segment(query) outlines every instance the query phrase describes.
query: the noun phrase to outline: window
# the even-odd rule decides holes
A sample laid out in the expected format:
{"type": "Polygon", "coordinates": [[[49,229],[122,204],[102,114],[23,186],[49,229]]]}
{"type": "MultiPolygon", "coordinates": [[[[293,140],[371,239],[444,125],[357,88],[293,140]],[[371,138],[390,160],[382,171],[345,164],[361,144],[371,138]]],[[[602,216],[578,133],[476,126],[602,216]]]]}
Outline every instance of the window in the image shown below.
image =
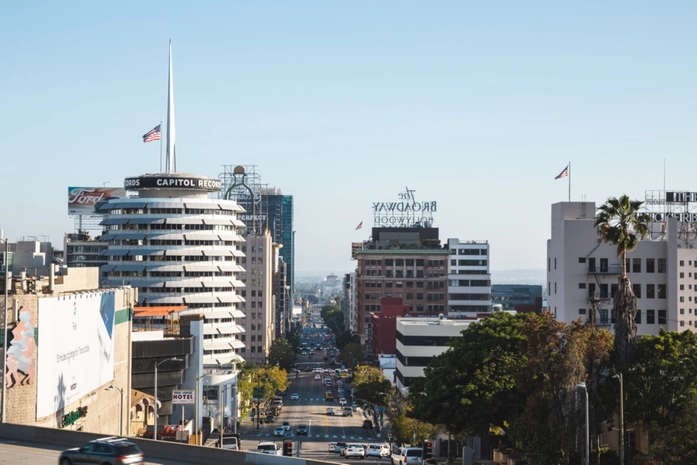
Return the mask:
{"type": "Polygon", "coordinates": [[[647,284],[646,287],[646,297],[647,299],[651,299],[655,298],[655,285],[653,284],[647,284]]]}
{"type": "Polygon", "coordinates": [[[586,258],[584,257],[579,257],[579,263],[586,263],[586,258]]]}
{"type": "Polygon", "coordinates": [[[642,322],[641,310],[639,309],[638,308],[635,319],[636,324],[641,324],[642,322]]]}
{"type": "Polygon", "coordinates": [[[661,299],[665,299],[666,297],[666,285],[664,284],[658,284],[658,298],[661,299]]]}
{"type": "Polygon", "coordinates": [[[618,284],[611,284],[611,288],[610,295],[611,298],[615,298],[614,297],[618,289],[618,284]]]}
{"type": "Polygon", "coordinates": [[[632,272],[635,273],[641,273],[641,259],[639,258],[634,258],[632,261],[632,272]]]}
{"type": "Polygon", "coordinates": [[[579,283],[579,289],[586,289],[586,283],[579,283]]]}
{"type": "Polygon", "coordinates": [[[652,258],[647,258],[646,261],[646,272],[649,273],[654,273],[655,271],[655,260],[652,258]]]}
{"type": "Polygon", "coordinates": [[[666,259],[663,258],[659,258],[658,261],[658,268],[657,272],[660,273],[666,273],[666,259]]]}
{"type": "Polygon", "coordinates": [[[632,287],[633,287],[633,291],[635,295],[637,298],[641,298],[641,284],[633,284],[632,287]]]}
{"type": "Polygon", "coordinates": [[[680,272],[679,275],[680,278],[684,278],[684,272],[680,272]]]}
{"type": "Polygon", "coordinates": [[[608,259],[606,258],[601,258],[600,261],[600,272],[602,272],[607,273],[609,269],[608,264],[608,259]]]}
{"type": "Polygon", "coordinates": [[[554,261],[554,268],[556,271],[557,267],[557,259],[555,256],[554,261]]]}
{"type": "Polygon", "coordinates": [[[679,300],[681,303],[684,302],[684,296],[680,296],[679,299],[679,300]]]}
{"type": "Polygon", "coordinates": [[[589,258],[588,261],[588,271],[591,272],[595,272],[596,270],[595,262],[595,258],[589,258]]]}
{"type": "Polygon", "coordinates": [[[557,292],[557,284],[555,281],[554,291],[555,295],[557,292]]]}
{"type": "Polygon", "coordinates": [[[684,308],[680,308],[679,311],[679,312],[682,316],[684,313],[684,308]]]}
{"type": "Polygon", "coordinates": [[[583,309],[579,309],[579,315],[584,315],[586,314],[586,310],[584,307],[583,309]]]}
{"type": "Polygon", "coordinates": [[[595,283],[589,283],[588,286],[588,294],[589,298],[595,298],[595,283]]]}
{"type": "Polygon", "coordinates": [[[666,310],[658,310],[658,324],[661,325],[666,325],[666,310]]]}
{"type": "Polygon", "coordinates": [[[679,288],[682,292],[684,289],[684,284],[680,284],[679,287],[679,288]]]}
{"type": "Polygon", "coordinates": [[[680,260],[679,262],[679,266],[683,267],[684,265],[684,260],[680,260]]]}
{"type": "Polygon", "coordinates": [[[655,310],[647,310],[646,313],[646,324],[655,324],[655,310]]]}

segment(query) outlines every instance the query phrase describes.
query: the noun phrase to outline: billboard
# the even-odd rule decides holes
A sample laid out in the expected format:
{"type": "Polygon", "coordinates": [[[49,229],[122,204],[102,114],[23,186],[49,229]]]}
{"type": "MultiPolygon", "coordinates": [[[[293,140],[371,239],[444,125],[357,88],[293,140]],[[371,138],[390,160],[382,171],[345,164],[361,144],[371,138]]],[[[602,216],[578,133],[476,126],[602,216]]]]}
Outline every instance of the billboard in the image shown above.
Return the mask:
{"type": "Polygon", "coordinates": [[[95,205],[99,202],[103,202],[112,198],[126,198],[126,191],[122,188],[90,187],[69,187],[68,196],[68,213],[72,216],[76,216],[80,215],[87,216],[99,215],[95,211],[95,205]]]}
{"type": "Polygon", "coordinates": [[[113,380],[114,374],[114,348],[113,337],[115,310],[114,292],[95,293],[88,294],[77,294],[51,298],[39,298],[38,329],[40,333],[38,347],[37,418],[50,415],[85,396],[92,391],[113,380]]]}

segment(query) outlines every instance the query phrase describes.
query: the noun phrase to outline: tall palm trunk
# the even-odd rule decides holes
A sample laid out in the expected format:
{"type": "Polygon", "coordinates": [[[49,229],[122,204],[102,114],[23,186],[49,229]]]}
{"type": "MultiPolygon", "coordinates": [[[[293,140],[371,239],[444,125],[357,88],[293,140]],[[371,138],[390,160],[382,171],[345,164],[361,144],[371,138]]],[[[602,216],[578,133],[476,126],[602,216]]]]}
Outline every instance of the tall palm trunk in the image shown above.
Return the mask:
{"type": "MultiPolygon", "coordinates": [[[[637,329],[635,320],[637,311],[637,299],[634,293],[629,277],[624,273],[618,280],[618,288],[615,294],[613,305],[613,317],[615,321],[614,327],[615,331],[616,367],[620,372],[624,371],[629,361],[633,356],[636,345],[636,333],[637,329]]],[[[623,269],[625,268],[623,259],[623,269]]]]}

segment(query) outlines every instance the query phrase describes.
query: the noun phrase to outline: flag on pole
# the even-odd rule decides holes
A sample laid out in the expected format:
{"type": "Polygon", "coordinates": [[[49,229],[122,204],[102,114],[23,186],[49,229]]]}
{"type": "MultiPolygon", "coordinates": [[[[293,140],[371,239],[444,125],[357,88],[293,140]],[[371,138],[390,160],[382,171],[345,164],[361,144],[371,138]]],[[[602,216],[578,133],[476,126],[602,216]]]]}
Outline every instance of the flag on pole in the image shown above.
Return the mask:
{"type": "Polygon", "coordinates": [[[142,136],[143,138],[143,142],[146,143],[154,141],[161,140],[161,124],[160,124],[142,136]]]}
{"type": "Polygon", "coordinates": [[[358,230],[362,228],[363,222],[361,221],[356,228],[356,230],[358,230]]]}
{"type": "Polygon", "coordinates": [[[569,175],[569,169],[568,164],[564,169],[559,175],[555,177],[555,180],[570,176],[569,175]]]}

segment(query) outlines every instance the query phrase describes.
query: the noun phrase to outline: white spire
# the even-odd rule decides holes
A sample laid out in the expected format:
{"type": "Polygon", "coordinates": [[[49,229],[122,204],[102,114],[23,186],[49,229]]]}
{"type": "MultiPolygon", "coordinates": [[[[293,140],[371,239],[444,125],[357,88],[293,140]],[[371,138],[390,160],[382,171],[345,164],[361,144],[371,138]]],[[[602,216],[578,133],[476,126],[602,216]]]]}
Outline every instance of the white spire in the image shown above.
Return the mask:
{"type": "Polygon", "coordinates": [[[169,69],[168,92],[167,119],[167,140],[166,165],[165,172],[170,173],[176,170],[175,130],[174,104],[173,85],[172,60],[172,53],[171,38],[169,44],[169,69]]]}

